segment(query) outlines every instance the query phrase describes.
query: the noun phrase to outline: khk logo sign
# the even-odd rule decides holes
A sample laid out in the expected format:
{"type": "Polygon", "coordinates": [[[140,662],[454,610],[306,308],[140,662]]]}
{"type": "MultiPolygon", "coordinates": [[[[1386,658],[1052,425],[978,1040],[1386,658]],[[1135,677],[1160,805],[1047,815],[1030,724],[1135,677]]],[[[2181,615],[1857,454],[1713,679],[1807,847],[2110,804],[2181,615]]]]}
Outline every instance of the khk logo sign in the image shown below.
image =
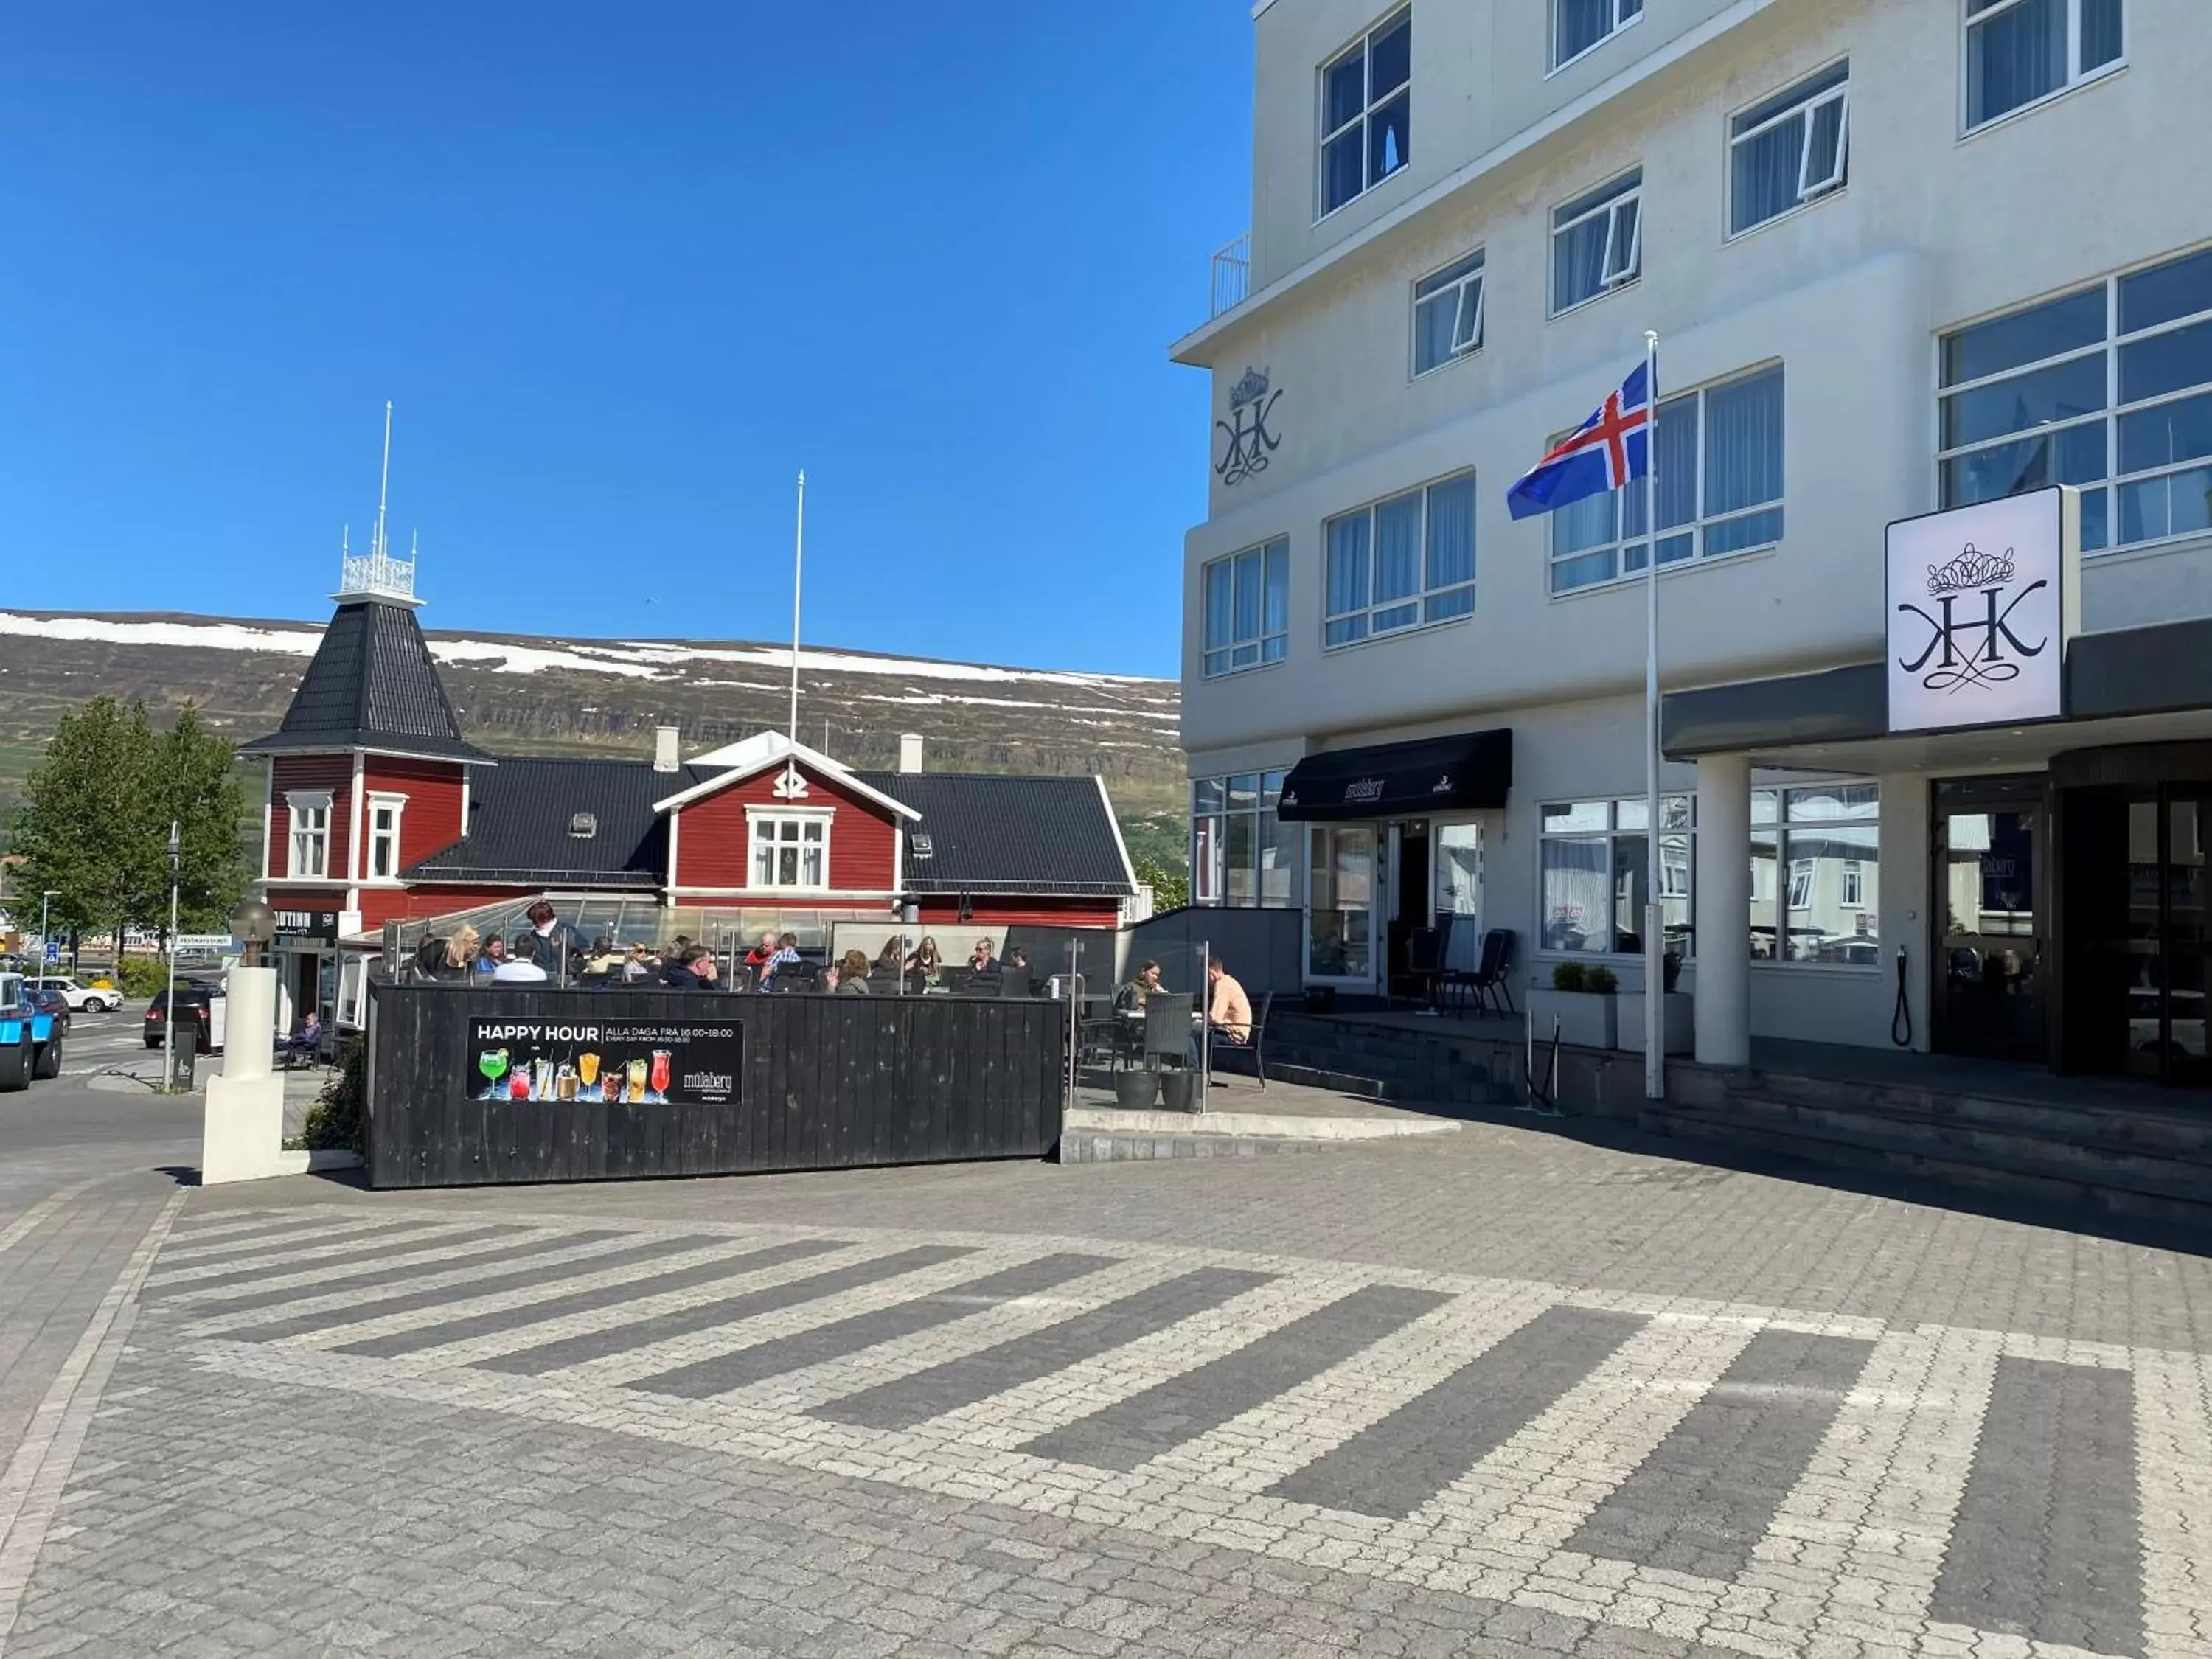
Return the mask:
{"type": "Polygon", "coordinates": [[[1230,391],[1231,419],[1216,421],[1215,427],[1224,441],[1224,451],[1213,467],[1224,486],[1234,487],[1248,477],[1266,471],[1281,440],[1267,425],[1284,392],[1272,388],[1267,373],[1249,368],[1230,391]]]}
{"type": "Polygon", "coordinates": [[[2064,715],[2063,657],[2078,618],[2079,494],[2071,489],[2053,489],[1891,524],[1887,536],[1888,729],[1895,733],[2055,720],[2064,715]]]}

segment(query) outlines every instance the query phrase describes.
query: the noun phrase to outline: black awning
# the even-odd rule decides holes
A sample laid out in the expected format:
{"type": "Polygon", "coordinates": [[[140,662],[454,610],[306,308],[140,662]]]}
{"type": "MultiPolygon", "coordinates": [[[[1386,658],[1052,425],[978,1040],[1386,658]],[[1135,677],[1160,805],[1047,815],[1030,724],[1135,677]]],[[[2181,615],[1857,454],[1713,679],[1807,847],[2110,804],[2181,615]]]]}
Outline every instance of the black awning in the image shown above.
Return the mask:
{"type": "Polygon", "coordinates": [[[1512,732],[1507,728],[1324,752],[1299,761],[1286,777],[1278,815],[1285,822],[1345,820],[1504,807],[1512,778],[1512,732]]]}

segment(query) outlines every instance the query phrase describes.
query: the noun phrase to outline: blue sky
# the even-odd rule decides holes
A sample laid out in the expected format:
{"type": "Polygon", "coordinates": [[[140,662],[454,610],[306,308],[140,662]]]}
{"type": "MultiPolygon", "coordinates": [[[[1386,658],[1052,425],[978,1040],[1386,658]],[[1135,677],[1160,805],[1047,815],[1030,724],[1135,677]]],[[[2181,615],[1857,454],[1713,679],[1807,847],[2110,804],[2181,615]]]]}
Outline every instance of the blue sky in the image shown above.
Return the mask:
{"type": "Polygon", "coordinates": [[[85,3],[16,8],[0,57],[0,545],[14,555],[0,605],[321,617],[345,521],[361,547],[374,514],[381,404],[396,402],[392,540],[421,529],[426,625],[530,632],[775,638],[788,634],[792,477],[808,470],[809,642],[1050,666],[1175,673],[1182,532],[1204,514],[1206,401],[1203,374],[1166,362],[1166,343],[1203,319],[1208,253],[1248,222],[1251,25],[1246,0],[850,0],[842,4],[388,0],[365,5],[85,3]]]}

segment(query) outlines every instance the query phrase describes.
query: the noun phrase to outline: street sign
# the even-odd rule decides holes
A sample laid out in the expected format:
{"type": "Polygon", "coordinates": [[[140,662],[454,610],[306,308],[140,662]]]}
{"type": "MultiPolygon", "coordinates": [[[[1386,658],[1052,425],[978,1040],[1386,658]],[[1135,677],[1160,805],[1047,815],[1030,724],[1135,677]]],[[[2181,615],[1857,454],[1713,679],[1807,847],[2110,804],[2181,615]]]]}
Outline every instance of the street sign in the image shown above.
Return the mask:
{"type": "Polygon", "coordinates": [[[221,953],[232,948],[233,942],[228,933],[179,933],[173,942],[174,951],[179,954],[221,953]]]}
{"type": "Polygon", "coordinates": [[[52,964],[58,963],[61,954],[58,941],[49,939],[45,944],[45,959],[47,963],[52,964]]]}

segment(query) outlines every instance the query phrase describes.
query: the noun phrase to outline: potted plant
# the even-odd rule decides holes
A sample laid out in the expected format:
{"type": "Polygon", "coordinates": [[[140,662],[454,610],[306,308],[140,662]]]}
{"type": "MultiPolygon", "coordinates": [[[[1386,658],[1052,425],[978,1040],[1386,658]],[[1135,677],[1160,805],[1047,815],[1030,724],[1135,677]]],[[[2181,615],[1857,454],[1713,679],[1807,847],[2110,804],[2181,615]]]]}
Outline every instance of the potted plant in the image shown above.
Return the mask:
{"type": "Polygon", "coordinates": [[[1536,1031],[1547,1036],[1556,1018],[1561,1040],[1571,1046],[1595,1048],[1615,1048],[1619,1025],[1618,978],[1607,965],[1569,961],[1554,965],[1550,988],[1530,988],[1528,1002],[1536,1031]]]}
{"type": "MultiPolygon", "coordinates": [[[[1677,989],[1684,957],[1678,945],[1668,950],[1663,957],[1663,993],[1661,1013],[1662,1053],[1687,1054],[1695,1051],[1693,997],[1677,989]]],[[[1630,993],[1619,998],[1619,1046],[1630,1052],[1642,1053],[1644,1047],[1644,1000],[1642,993],[1630,993]]]]}
{"type": "Polygon", "coordinates": [[[1148,1110],[1155,1105],[1159,1091],[1159,1073],[1146,1067],[1132,1066],[1115,1073],[1115,1079],[1116,1105],[1124,1110],[1148,1110]]]}

